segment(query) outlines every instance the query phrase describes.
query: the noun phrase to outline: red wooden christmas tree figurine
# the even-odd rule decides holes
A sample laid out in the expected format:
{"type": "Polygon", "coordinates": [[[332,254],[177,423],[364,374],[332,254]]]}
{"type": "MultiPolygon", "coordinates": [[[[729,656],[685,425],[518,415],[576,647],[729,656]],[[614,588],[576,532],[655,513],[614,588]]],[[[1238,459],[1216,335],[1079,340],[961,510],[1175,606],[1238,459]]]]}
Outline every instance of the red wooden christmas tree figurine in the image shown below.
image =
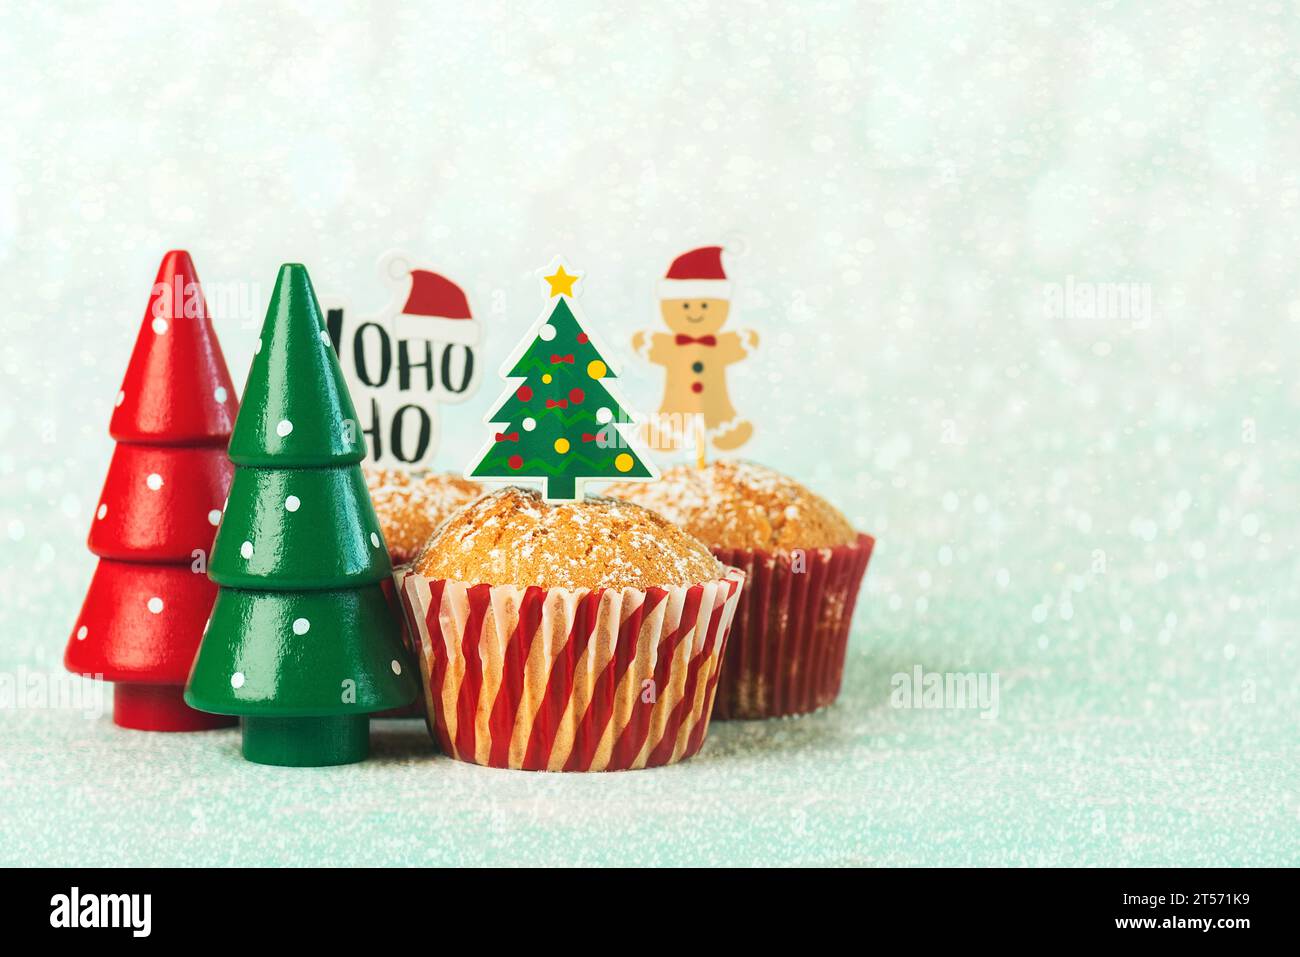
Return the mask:
{"type": "Polygon", "coordinates": [[[113,720],[122,727],[159,731],[195,731],[232,724],[230,719],[193,710],[182,701],[183,688],[217,591],[206,575],[206,565],[231,482],[232,470],[226,451],[238,403],[189,253],[173,250],[164,256],[109,425],[110,436],[117,442],[89,535],[89,549],[100,559],[64,656],[67,669],[115,683],[113,720]]]}

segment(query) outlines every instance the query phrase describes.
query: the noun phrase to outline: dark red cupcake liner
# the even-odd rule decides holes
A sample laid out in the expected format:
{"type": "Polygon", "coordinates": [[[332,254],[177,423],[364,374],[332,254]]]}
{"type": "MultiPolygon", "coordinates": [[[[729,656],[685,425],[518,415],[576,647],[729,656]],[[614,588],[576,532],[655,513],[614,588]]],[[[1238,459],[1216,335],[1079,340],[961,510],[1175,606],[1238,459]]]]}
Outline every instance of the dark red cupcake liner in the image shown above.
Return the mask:
{"type": "Polygon", "coordinates": [[[808,713],[834,703],[839,693],[852,618],[858,594],[876,540],[862,533],[854,544],[831,548],[799,550],[777,555],[757,550],[713,548],[713,554],[726,565],[744,570],[746,577],[717,688],[713,717],[719,720],[768,718],[808,713]]]}

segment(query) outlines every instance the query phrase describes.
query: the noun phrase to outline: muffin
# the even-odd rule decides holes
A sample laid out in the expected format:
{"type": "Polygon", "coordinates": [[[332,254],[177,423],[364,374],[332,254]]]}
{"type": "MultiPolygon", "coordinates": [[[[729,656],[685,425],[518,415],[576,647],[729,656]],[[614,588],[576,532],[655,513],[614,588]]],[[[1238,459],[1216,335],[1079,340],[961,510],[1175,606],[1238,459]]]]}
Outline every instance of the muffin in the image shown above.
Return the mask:
{"type": "Polygon", "coordinates": [[[443,750],[453,758],[499,768],[560,771],[619,770],[668,764],[692,756],[703,745],[731,622],[745,575],[724,565],[680,527],[635,504],[603,497],[550,505],[533,490],[506,488],[478,499],[451,516],[433,536],[402,577],[402,597],[414,626],[430,727],[443,750]]]}
{"type": "Polygon", "coordinates": [[[411,473],[397,470],[366,468],[365,473],[366,481],[394,567],[410,561],[446,517],[484,492],[484,488],[477,483],[451,473],[411,473]]]}
{"type": "Polygon", "coordinates": [[[659,512],[705,543],[719,560],[746,573],[746,585],[737,610],[716,697],[714,716],[720,719],[776,717],[810,712],[833,703],[839,693],[853,610],[875,539],[857,532],[833,505],[792,479],[770,469],[744,461],[717,461],[703,468],[681,466],[666,471],[656,483],[617,483],[605,492],[659,512]]]}

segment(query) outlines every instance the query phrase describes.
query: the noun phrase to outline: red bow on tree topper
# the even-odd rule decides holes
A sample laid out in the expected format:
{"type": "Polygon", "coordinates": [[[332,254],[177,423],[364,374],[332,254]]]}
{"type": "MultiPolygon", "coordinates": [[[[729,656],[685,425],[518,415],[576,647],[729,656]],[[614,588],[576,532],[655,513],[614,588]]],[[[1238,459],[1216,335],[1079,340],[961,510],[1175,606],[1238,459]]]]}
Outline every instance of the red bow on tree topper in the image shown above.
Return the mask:
{"type": "Polygon", "coordinates": [[[572,353],[565,355],[551,354],[551,364],[557,364],[563,363],[574,364],[574,356],[572,353]]]}
{"type": "Polygon", "coordinates": [[[706,335],[699,337],[695,337],[685,334],[676,334],[675,341],[677,345],[698,344],[711,347],[716,346],[717,340],[714,335],[706,335]]]}

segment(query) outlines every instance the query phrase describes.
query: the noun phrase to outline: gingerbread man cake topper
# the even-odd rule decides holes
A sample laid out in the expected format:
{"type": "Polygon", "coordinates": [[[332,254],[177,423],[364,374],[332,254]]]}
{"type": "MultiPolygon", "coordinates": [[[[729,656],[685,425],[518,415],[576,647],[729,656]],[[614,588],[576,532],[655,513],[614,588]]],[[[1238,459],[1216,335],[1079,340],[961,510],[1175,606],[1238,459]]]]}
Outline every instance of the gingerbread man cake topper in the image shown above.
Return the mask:
{"type": "Polygon", "coordinates": [[[611,381],[618,376],[610,354],[590,328],[577,303],[575,287],[583,275],[557,256],[547,269],[539,271],[546,306],[503,365],[499,374],[511,385],[484,419],[493,434],[464,475],[479,481],[541,480],[545,502],[582,500],[584,482],[597,479],[650,480],[659,476],[649,459],[619,428],[633,421],[611,381]]]}
{"type": "Polygon", "coordinates": [[[660,313],[669,332],[636,331],[632,339],[632,349],[648,361],[665,368],[665,387],[658,418],[647,423],[647,440],[652,448],[680,448],[695,443],[702,458],[705,442],[722,451],[736,450],[753,436],[753,424],[739,415],[730,400],[725,369],[747,356],[758,344],[758,335],[752,328],[722,332],[730,313],[731,285],[723,270],[721,245],[696,248],[675,258],[657,288],[660,313]]]}

